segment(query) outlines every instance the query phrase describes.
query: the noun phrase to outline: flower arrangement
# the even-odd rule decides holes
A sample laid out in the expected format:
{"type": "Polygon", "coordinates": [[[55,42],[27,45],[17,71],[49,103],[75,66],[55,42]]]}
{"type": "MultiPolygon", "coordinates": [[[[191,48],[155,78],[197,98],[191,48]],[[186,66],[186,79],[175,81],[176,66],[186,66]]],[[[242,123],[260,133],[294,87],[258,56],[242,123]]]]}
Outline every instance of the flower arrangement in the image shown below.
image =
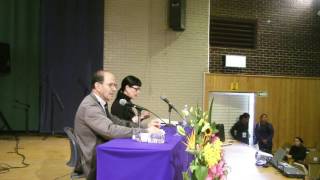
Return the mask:
{"type": "Polygon", "coordinates": [[[188,111],[183,111],[183,113],[188,119],[188,125],[191,126],[192,130],[191,134],[186,134],[185,129],[181,126],[177,126],[177,132],[181,135],[186,137],[186,151],[193,154],[194,158],[189,167],[188,171],[183,173],[183,180],[222,180],[226,179],[227,170],[223,156],[222,143],[217,135],[216,137],[217,130],[214,122],[211,122],[211,113],[213,101],[212,99],[210,106],[210,110],[209,113],[203,112],[201,108],[197,106],[196,108],[191,107],[188,111]]]}

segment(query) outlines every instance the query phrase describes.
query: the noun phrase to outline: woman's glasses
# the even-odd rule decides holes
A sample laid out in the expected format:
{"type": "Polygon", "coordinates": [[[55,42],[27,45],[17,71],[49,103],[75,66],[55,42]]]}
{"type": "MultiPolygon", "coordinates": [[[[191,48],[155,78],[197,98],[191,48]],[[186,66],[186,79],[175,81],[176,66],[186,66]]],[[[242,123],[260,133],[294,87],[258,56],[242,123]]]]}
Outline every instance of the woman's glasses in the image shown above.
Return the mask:
{"type": "Polygon", "coordinates": [[[131,88],[135,89],[136,91],[140,91],[141,90],[140,87],[135,86],[131,86],[131,88]]]}

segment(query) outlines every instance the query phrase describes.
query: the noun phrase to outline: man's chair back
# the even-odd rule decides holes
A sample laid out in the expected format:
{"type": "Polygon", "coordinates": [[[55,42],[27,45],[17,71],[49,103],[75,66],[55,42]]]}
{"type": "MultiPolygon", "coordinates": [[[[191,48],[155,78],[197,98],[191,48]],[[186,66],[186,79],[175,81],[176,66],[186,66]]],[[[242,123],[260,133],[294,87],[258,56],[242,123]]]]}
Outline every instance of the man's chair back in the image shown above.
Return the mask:
{"type": "Polygon", "coordinates": [[[73,179],[84,178],[85,176],[81,168],[81,151],[76,138],[73,131],[73,128],[69,127],[65,127],[64,130],[64,131],[67,135],[69,140],[71,152],[69,161],[67,163],[68,166],[74,168],[72,173],[71,174],[71,179],[73,179]]]}

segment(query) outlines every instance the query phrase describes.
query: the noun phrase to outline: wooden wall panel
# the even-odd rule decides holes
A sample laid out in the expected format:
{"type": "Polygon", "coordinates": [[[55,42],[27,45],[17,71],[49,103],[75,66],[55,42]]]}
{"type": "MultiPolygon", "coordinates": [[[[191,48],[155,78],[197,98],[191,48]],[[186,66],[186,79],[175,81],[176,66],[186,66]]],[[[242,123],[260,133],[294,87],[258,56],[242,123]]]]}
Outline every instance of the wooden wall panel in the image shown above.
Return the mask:
{"type": "Polygon", "coordinates": [[[238,75],[215,74],[205,73],[205,78],[204,108],[208,109],[208,96],[210,92],[251,92],[255,93],[263,91],[268,93],[267,97],[256,96],[255,101],[255,117],[252,117],[257,120],[261,113],[268,113],[270,121],[273,125],[275,129],[274,148],[277,148],[286,142],[292,142],[292,139],[296,136],[301,136],[305,141],[306,146],[310,147],[314,147],[316,143],[320,143],[320,97],[319,93],[320,87],[320,78],[281,77],[238,75]]]}

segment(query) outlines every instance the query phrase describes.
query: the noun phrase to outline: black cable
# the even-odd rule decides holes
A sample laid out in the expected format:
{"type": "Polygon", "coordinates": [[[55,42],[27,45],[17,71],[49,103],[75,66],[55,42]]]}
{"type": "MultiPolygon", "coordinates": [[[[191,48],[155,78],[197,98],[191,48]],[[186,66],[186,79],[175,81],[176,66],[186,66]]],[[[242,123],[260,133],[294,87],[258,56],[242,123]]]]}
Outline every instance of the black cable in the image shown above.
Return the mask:
{"type": "Polygon", "coordinates": [[[25,168],[29,166],[31,164],[25,163],[25,159],[26,159],[25,155],[21,154],[19,151],[20,147],[19,149],[19,138],[16,134],[14,137],[15,138],[16,146],[15,144],[14,152],[7,152],[10,153],[15,153],[19,156],[22,157],[22,161],[21,162],[22,166],[12,166],[8,164],[4,163],[0,163],[0,174],[2,174],[6,173],[10,171],[10,169],[25,168]]]}

